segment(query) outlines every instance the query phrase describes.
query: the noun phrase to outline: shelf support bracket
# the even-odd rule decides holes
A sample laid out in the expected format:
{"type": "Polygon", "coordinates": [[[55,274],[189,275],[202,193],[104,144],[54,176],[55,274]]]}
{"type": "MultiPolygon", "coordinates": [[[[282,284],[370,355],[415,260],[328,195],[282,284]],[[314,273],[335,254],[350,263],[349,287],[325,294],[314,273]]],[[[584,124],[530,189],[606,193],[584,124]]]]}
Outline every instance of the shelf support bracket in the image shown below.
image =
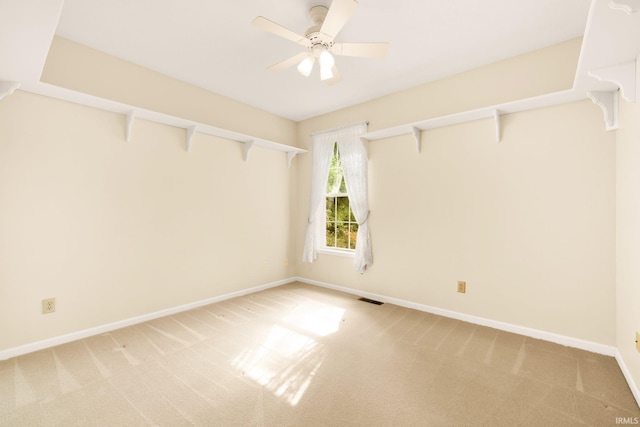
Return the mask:
{"type": "Polygon", "coordinates": [[[0,100],[2,100],[5,96],[10,95],[20,86],[20,82],[14,81],[0,81],[0,100]]]}
{"type": "Polygon", "coordinates": [[[286,151],[287,159],[287,167],[290,168],[291,166],[292,161],[296,156],[298,153],[295,151],[288,151],[287,153],[286,151]]]}
{"type": "Polygon", "coordinates": [[[245,141],[244,143],[243,156],[243,160],[246,162],[248,158],[249,152],[254,144],[254,141],[252,140],[248,141],[245,141]]]}
{"type": "Polygon", "coordinates": [[[126,120],[126,141],[129,142],[131,141],[132,129],[133,124],[135,117],[135,110],[132,110],[127,113],[126,120]]]}
{"type": "Polygon", "coordinates": [[[611,82],[617,85],[620,89],[621,95],[626,101],[634,103],[636,102],[636,70],[638,59],[636,59],[626,63],[594,70],[590,70],[588,73],[589,76],[594,77],[601,81],[611,82]]]}
{"type": "Polygon", "coordinates": [[[186,128],[186,151],[190,153],[192,146],[192,138],[196,131],[196,125],[186,128]]]}
{"type": "Polygon", "coordinates": [[[501,116],[498,110],[494,110],[495,129],[496,131],[496,142],[500,142],[502,137],[501,130],[501,116]]]}
{"type": "Polygon", "coordinates": [[[610,8],[616,10],[620,10],[630,15],[640,12],[640,0],[612,0],[608,2],[610,8]]]}
{"type": "Polygon", "coordinates": [[[606,129],[608,131],[617,129],[619,125],[618,122],[618,91],[610,92],[592,91],[587,93],[591,100],[603,110],[604,114],[606,129]]]}
{"type": "Polygon", "coordinates": [[[422,130],[417,127],[413,126],[412,129],[413,134],[416,144],[416,149],[418,154],[422,153],[421,152],[421,131],[422,130]]]}

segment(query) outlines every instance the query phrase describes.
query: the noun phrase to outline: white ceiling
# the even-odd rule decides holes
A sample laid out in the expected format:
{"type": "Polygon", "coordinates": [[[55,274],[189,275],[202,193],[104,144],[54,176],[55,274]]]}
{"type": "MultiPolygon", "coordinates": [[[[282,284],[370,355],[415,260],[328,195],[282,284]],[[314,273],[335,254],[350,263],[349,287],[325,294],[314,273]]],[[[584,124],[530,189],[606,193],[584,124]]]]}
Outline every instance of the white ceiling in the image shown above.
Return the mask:
{"type": "Polygon", "coordinates": [[[0,0],[0,61],[0,81],[39,81],[63,4],[63,0],[23,0],[11,2],[0,0]]]}
{"type": "Polygon", "coordinates": [[[190,0],[65,0],[56,34],[212,91],[296,121],[332,111],[473,68],[580,36],[584,33],[590,4],[589,0],[453,0],[440,1],[412,0],[361,0],[359,9],[336,38],[336,42],[390,41],[389,55],[383,60],[337,57],[336,62],[344,80],[330,87],[320,81],[316,70],[308,79],[299,74],[294,67],[278,74],[265,71],[266,67],[296,54],[305,48],[255,28],[250,23],[258,14],[302,34],[311,24],[307,11],[316,4],[329,6],[332,0],[262,0],[258,1],[190,0]]]}

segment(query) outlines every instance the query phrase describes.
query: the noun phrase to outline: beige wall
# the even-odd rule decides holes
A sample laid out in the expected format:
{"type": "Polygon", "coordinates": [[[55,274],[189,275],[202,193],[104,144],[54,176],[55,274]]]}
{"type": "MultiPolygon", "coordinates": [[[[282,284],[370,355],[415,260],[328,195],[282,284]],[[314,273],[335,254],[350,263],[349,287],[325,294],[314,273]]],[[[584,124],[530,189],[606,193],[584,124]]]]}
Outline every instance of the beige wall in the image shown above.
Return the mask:
{"type": "MultiPolygon", "coordinates": [[[[615,133],[605,133],[601,110],[588,101],[502,116],[503,141],[495,142],[494,120],[483,120],[423,132],[423,152],[417,155],[411,135],[370,142],[369,172],[371,220],[374,266],[362,276],[354,272],[352,259],[321,254],[315,264],[298,263],[298,276],[325,282],[608,345],[615,345],[615,133]],[[456,294],[456,281],[467,280],[468,294],[456,294]]],[[[310,147],[310,132],[359,120],[370,120],[370,130],[429,117],[438,112],[443,114],[570,88],[580,43],[573,41],[404,92],[299,123],[299,137],[303,147],[310,147]]],[[[311,158],[307,155],[298,162],[298,253],[302,247],[306,222],[311,158]]]]}
{"type": "MultiPolygon", "coordinates": [[[[196,133],[192,153],[184,153],[184,130],[137,119],[130,144],[124,141],[125,117],[18,91],[0,102],[0,284],[1,350],[298,275],[317,280],[610,345],[615,344],[615,133],[605,133],[601,111],[587,101],[502,117],[503,141],[496,143],[493,120],[484,120],[423,132],[423,153],[417,154],[409,135],[370,143],[371,220],[375,265],[362,276],[354,272],[352,259],[322,255],[315,264],[299,263],[306,221],[311,155],[298,156],[287,170],[283,153],[255,148],[245,164],[240,144],[196,133]],[[56,296],[59,310],[53,315],[40,315],[40,299],[56,296]],[[467,280],[468,294],[455,293],[456,280],[467,280]]],[[[310,132],[367,119],[371,130],[571,88],[581,40],[571,41],[296,124],[57,37],[46,64],[43,81],[263,138],[309,148],[310,132]]]]}
{"type": "Polygon", "coordinates": [[[616,248],[617,264],[617,347],[636,384],[640,386],[640,356],[635,347],[635,334],[640,331],[640,166],[640,105],[628,103],[621,98],[620,105],[620,127],[617,131],[617,192],[616,196],[617,208],[617,244],[616,248]]]}
{"type": "MultiPolygon", "coordinates": [[[[294,169],[286,169],[286,154],[254,147],[247,163],[242,160],[242,144],[196,133],[191,153],[185,153],[185,130],[139,120],[134,122],[132,143],[124,142],[125,117],[19,91],[0,102],[0,324],[0,350],[14,347],[291,277],[295,266],[284,267],[283,260],[294,256],[291,229],[291,188],[294,169]],[[57,297],[57,313],[45,316],[40,313],[40,299],[57,297]]],[[[42,77],[42,81],[144,108],[286,144],[296,145],[296,123],[135,65],[56,36],[51,47],[42,77]]]]}
{"type": "Polygon", "coordinates": [[[0,310],[0,350],[34,342],[291,277],[294,269],[283,265],[283,259],[293,256],[289,237],[291,170],[286,168],[286,154],[254,147],[247,163],[242,160],[242,144],[196,133],[191,153],[185,153],[185,130],[140,120],[134,123],[132,142],[124,142],[124,116],[18,91],[0,101],[0,310]],[[40,300],[57,297],[57,313],[41,315],[40,300]]]}

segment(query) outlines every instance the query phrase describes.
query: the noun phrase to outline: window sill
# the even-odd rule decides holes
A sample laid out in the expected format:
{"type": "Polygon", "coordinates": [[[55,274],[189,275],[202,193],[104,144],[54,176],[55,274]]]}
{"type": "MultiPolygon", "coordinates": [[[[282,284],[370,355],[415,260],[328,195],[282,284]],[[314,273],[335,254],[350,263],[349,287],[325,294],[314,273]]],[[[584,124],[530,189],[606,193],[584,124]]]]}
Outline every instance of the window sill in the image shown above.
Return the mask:
{"type": "Polygon", "coordinates": [[[348,257],[352,258],[356,255],[354,250],[346,250],[331,248],[321,248],[316,251],[320,254],[332,255],[335,256],[348,257]]]}

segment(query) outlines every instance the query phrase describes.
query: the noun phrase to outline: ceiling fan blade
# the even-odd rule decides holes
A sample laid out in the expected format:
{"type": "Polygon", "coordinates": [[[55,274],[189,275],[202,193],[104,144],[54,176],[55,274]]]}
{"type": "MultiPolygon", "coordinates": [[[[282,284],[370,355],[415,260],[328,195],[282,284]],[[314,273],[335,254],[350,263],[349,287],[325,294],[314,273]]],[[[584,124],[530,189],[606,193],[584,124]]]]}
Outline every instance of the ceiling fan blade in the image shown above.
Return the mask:
{"type": "Polygon", "coordinates": [[[299,34],[261,16],[257,16],[252,22],[253,25],[258,28],[292,41],[296,43],[306,47],[310,47],[310,40],[304,36],[299,34]]]}
{"type": "Polygon", "coordinates": [[[347,56],[367,58],[380,59],[385,57],[389,47],[389,43],[381,42],[357,42],[355,43],[336,43],[331,47],[330,51],[334,54],[343,56],[347,56]]]}
{"type": "Polygon", "coordinates": [[[354,14],[358,7],[358,0],[333,0],[326,17],[322,25],[320,32],[321,32],[333,38],[338,34],[352,15],[354,14]]]}
{"type": "Polygon", "coordinates": [[[325,80],[325,83],[330,86],[331,86],[342,81],[342,78],[336,66],[335,65],[332,67],[332,71],[333,77],[329,79],[325,80]]]}
{"type": "Polygon", "coordinates": [[[298,54],[285,60],[271,66],[266,69],[272,72],[279,72],[285,70],[285,69],[298,64],[305,58],[310,55],[308,52],[302,52],[298,54]]]}

